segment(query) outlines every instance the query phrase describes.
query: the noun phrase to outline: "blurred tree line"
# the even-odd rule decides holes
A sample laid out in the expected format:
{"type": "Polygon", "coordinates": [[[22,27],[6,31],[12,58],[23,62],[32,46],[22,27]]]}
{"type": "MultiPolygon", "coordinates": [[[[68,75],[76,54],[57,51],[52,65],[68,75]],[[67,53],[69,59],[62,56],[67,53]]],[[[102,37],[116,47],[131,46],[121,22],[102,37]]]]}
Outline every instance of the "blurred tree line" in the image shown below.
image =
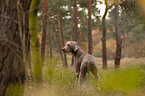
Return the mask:
{"type": "MultiPolygon", "coordinates": [[[[140,1],[132,0],[48,0],[27,0],[27,2],[24,0],[1,0],[0,3],[0,96],[5,96],[10,94],[6,92],[10,92],[8,86],[12,84],[23,84],[27,76],[28,68],[33,69],[33,77],[36,82],[42,82],[42,67],[45,63],[45,59],[47,56],[51,58],[55,57],[58,52],[61,56],[62,63],[64,67],[68,67],[66,54],[62,53],[61,49],[67,41],[73,40],[78,42],[80,47],[85,51],[97,57],[102,57],[103,69],[107,69],[107,59],[114,59],[115,67],[119,67],[120,63],[120,59],[124,57],[134,57],[139,58],[145,56],[145,30],[144,13],[140,10],[144,9],[143,5],[140,9],[139,4],[143,4],[144,0],[140,1]],[[101,10],[95,6],[105,4],[105,11],[102,17],[99,11],[101,10]]],[[[73,58],[72,60],[72,66],[73,64],[73,58]]],[[[24,88],[18,88],[23,89],[24,88]]]]}
{"type": "MultiPolygon", "coordinates": [[[[115,45],[116,38],[115,35],[115,19],[114,21],[115,15],[115,7],[114,0],[106,0],[102,1],[96,0],[91,0],[92,23],[92,28],[93,34],[92,39],[93,37],[93,42],[92,46],[93,54],[94,55],[98,57],[102,57],[106,58],[105,63],[107,60],[107,56],[108,58],[109,59],[114,59],[115,57],[115,50],[117,45],[115,45]],[[96,7],[96,5],[105,4],[106,8],[104,13],[102,17],[100,14],[100,9],[96,7]],[[105,25],[106,30],[106,34],[105,37],[102,29],[103,25],[105,25]],[[103,40],[103,38],[106,38],[104,42],[110,42],[110,44],[106,43],[105,45],[100,45],[102,44],[100,43],[104,44],[102,40],[103,40]],[[108,50],[105,52],[100,52],[104,50],[103,49],[108,50]],[[101,48],[105,46],[106,44],[106,48],[101,48]],[[106,54],[106,57],[102,54],[106,54]],[[106,23],[104,24],[104,19],[106,23]],[[111,46],[108,45],[113,45],[111,46]]],[[[119,18],[118,22],[120,34],[120,39],[122,43],[121,50],[122,48],[122,57],[134,57],[139,58],[137,57],[142,57],[145,55],[144,50],[143,44],[144,42],[144,18],[139,6],[135,0],[121,0],[118,3],[119,8],[118,9],[119,18]],[[137,47],[136,44],[140,44],[137,47]],[[138,14],[137,16],[135,15],[138,14]]],[[[88,38],[88,9],[88,1],[86,0],[78,0],[76,6],[78,11],[74,11],[74,1],[69,1],[61,0],[60,8],[61,10],[61,22],[64,42],[71,40],[73,40],[78,41],[81,48],[87,52],[87,50],[89,51],[89,45],[87,45],[89,39],[88,38]],[[77,21],[77,29],[75,29],[73,22],[77,21]],[[73,19],[75,12],[77,13],[77,19],[75,20],[73,19]],[[77,34],[78,37],[74,37],[76,36],[72,34],[77,34]]],[[[54,26],[50,28],[48,28],[48,34],[52,33],[51,34],[53,37],[53,45],[49,45],[49,47],[53,46],[57,46],[55,36],[56,30],[54,29],[59,29],[57,24],[58,24],[57,18],[58,18],[57,14],[57,10],[59,10],[54,6],[58,6],[57,1],[49,1],[48,10],[50,9],[50,11],[48,11],[48,22],[50,21],[52,23],[48,23],[48,26],[54,26]]],[[[39,10],[39,15],[38,17],[41,22],[43,16],[42,12],[43,6],[41,6],[41,10],[39,10]]],[[[43,23],[39,23],[39,29],[41,33],[42,24],[43,23]]],[[[49,50],[49,53],[52,54],[52,50],[49,50]]]]}

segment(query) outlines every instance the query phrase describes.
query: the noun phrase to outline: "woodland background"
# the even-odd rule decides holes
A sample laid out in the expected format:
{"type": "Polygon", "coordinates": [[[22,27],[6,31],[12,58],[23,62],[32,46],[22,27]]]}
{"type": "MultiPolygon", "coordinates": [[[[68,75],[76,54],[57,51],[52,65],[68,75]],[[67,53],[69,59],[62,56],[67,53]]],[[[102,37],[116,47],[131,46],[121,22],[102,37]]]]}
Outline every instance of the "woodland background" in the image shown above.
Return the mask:
{"type": "Polygon", "coordinates": [[[93,96],[97,95],[102,96],[143,96],[145,87],[145,6],[144,8],[145,0],[0,0],[0,96],[41,96],[39,95],[48,96],[93,96]],[[101,80],[100,83],[100,91],[97,87],[98,83],[95,81],[93,76],[91,74],[90,82],[81,88],[77,85],[77,81],[73,66],[73,56],[62,52],[62,48],[66,42],[72,40],[77,41],[81,49],[90,54],[95,55],[101,80]],[[101,14],[101,9],[96,6],[104,5],[105,12],[101,14]]]}

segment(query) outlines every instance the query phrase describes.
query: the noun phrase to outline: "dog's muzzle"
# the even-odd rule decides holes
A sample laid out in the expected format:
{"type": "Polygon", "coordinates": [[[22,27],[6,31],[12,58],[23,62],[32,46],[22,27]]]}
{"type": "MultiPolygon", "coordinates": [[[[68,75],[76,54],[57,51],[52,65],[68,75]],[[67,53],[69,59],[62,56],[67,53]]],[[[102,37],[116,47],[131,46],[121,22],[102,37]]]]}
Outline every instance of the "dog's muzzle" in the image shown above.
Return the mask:
{"type": "Polygon", "coordinates": [[[65,52],[65,50],[66,49],[62,48],[62,51],[65,52]]]}

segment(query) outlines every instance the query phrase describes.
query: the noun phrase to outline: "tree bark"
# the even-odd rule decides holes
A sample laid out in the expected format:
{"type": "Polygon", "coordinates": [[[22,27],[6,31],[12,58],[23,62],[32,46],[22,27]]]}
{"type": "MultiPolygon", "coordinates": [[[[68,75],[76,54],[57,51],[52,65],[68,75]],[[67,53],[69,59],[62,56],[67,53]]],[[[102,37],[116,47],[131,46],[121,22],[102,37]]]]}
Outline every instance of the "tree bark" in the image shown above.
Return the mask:
{"type": "MultiPolygon", "coordinates": [[[[60,0],[58,0],[58,15],[57,13],[58,19],[58,29],[59,33],[60,43],[61,47],[60,45],[60,51],[62,48],[63,45],[64,47],[64,40],[63,36],[62,27],[61,21],[62,17],[60,6],[60,2],[61,4],[60,0]]],[[[63,53],[63,57],[64,61],[63,59],[64,63],[63,61],[64,65],[63,63],[64,67],[68,68],[67,67],[67,62],[66,53],[63,53]]]]}
{"type": "Polygon", "coordinates": [[[92,12],[91,7],[91,0],[88,0],[88,53],[91,54],[92,54],[92,20],[91,16],[92,12]]]}
{"type": "MultiPolygon", "coordinates": [[[[73,25],[72,36],[72,40],[78,42],[78,38],[79,36],[78,31],[78,27],[77,24],[78,26],[77,15],[77,5],[76,7],[77,3],[77,0],[73,0],[73,25]]],[[[74,58],[72,54],[72,61],[71,65],[73,65],[74,61],[74,58]]]]}
{"type": "Polygon", "coordinates": [[[73,41],[78,41],[78,35],[79,37],[78,30],[78,26],[77,28],[78,23],[77,18],[77,5],[76,7],[77,3],[77,0],[73,0],[73,25],[72,38],[73,41]]]}
{"type": "MultiPolygon", "coordinates": [[[[16,85],[14,84],[22,85],[20,84],[24,83],[25,77],[25,66],[23,61],[25,57],[24,57],[22,52],[24,51],[21,43],[23,42],[25,46],[23,46],[26,50],[29,49],[29,44],[27,40],[23,38],[29,38],[28,31],[28,14],[24,14],[29,10],[30,2],[30,0],[26,1],[25,0],[21,0],[21,2],[19,2],[19,4],[14,0],[1,0],[0,3],[0,96],[6,96],[12,94],[12,92],[7,89],[9,89],[11,85],[16,85]],[[20,18],[19,19],[21,23],[18,22],[18,12],[17,7],[21,7],[20,12],[22,13],[20,18]],[[21,31],[21,38],[19,32],[20,33],[19,27],[23,27],[22,28],[21,31]],[[22,39],[21,41],[20,38],[22,39]],[[20,23],[20,26],[19,25],[20,23]]],[[[21,87],[22,88],[17,90],[17,91],[19,95],[22,94],[23,88],[21,87]],[[20,91],[21,89],[21,93],[20,91]]]]}
{"type": "Polygon", "coordinates": [[[103,69],[107,70],[107,54],[106,41],[106,22],[105,24],[106,20],[106,16],[108,11],[113,5],[113,4],[109,6],[108,7],[108,2],[109,1],[105,0],[105,6],[106,4],[105,12],[102,18],[102,59],[103,65],[103,69]]]}
{"type": "Polygon", "coordinates": [[[126,49],[126,41],[125,32],[123,30],[123,46],[124,58],[127,58],[126,49]]]}
{"type": "Polygon", "coordinates": [[[47,17],[48,7],[48,0],[44,0],[44,4],[43,13],[43,31],[42,36],[42,40],[41,44],[42,42],[41,47],[41,55],[42,63],[44,63],[45,53],[45,51],[46,47],[45,49],[46,44],[46,40],[47,34],[46,35],[47,29],[47,21],[48,15],[47,17]]]}
{"type": "Polygon", "coordinates": [[[57,41],[58,48],[61,58],[63,65],[64,67],[65,65],[65,63],[63,55],[61,42],[59,36],[58,30],[55,30],[56,33],[55,34],[57,41]]]}
{"type": "Polygon", "coordinates": [[[107,54],[106,41],[106,27],[105,20],[106,22],[105,18],[108,10],[106,7],[105,12],[102,19],[102,59],[103,65],[103,69],[107,69],[107,54]]]}
{"type": "Polygon", "coordinates": [[[126,34],[125,29],[128,28],[129,21],[128,20],[128,16],[126,14],[122,14],[122,21],[120,25],[121,26],[122,26],[120,29],[120,33],[122,33],[123,38],[122,42],[123,40],[123,45],[122,43],[123,47],[123,52],[124,54],[123,55],[125,59],[127,57],[126,52],[126,39],[125,32],[126,34]]]}
{"type": "Polygon", "coordinates": [[[120,66],[121,52],[122,46],[121,35],[119,27],[119,13],[118,12],[119,8],[118,4],[118,0],[115,0],[115,15],[114,13],[115,17],[115,29],[116,43],[116,48],[115,61],[115,68],[121,67],[120,66]]]}
{"type": "Polygon", "coordinates": [[[34,82],[36,83],[40,83],[42,80],[42,66],[41,62],[40,47],[38,35],[37,24],[37,14],[40,2],[40,0],[32,0],[30,7],[29,18],[29,25],[31,37],[31,39],[30,37],[31,41],[32,57],[33,70],[34,82]]]}
{"type": "Polygon", "coordinates": [[[53,36],[51,32],[54,32],[51,30],[52,26],[51,22],[50,21],[49,25],[48,25],[50,30],[49,30],[48,34],[50,34],[48,36],[49,40],[48,38],[49,43],[48,41],[49,47],[49,56],[52,57],[53,57],[53,50],[52,46],[53,48],[52,44],[53,46],[52,41],[52,36],[53,36]]]}

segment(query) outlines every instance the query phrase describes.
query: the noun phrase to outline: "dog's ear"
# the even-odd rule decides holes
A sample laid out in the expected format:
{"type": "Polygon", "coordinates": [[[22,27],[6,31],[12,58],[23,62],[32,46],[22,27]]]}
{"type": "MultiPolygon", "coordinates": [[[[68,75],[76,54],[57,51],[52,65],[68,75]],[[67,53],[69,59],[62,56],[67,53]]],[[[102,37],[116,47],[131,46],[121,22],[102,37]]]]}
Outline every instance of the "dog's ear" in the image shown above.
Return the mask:
{"type": "Polygon", "coordinates": [[[76,45],[77,45],[79,44],[75,41],[72,42],[76,45]]]}
{"type": "Polygon", "coordinates": [[[78,48],[77,44],[74,44],[73,49],[75,53],[78,49],[78,48]]]}

